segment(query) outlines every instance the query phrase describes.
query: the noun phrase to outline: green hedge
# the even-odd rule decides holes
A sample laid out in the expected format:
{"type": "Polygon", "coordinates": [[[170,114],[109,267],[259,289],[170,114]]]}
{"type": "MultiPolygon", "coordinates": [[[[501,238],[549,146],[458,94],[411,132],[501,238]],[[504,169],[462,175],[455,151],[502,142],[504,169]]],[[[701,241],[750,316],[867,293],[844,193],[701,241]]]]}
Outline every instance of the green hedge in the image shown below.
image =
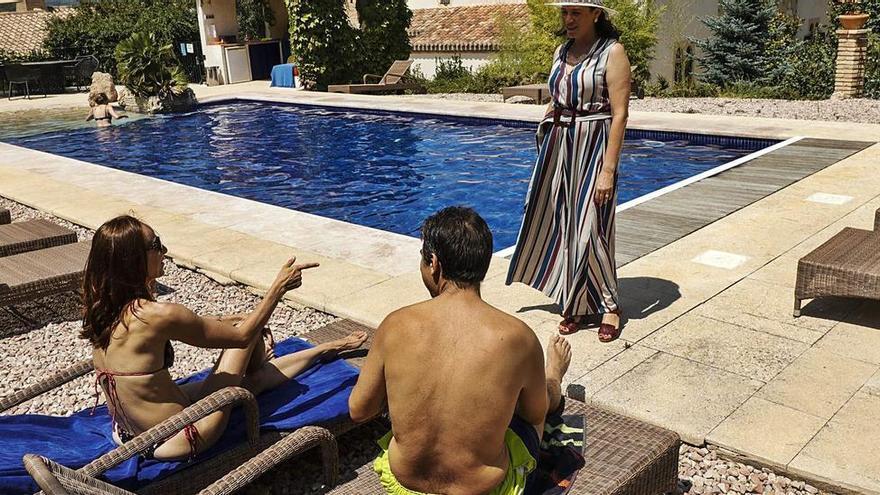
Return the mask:
{"type": "Polygon", "coordinates": [[[116,74],[114,51],[120,42],[135,33],[154,33],[159,43],[176,45],[181,42],[199,43],[199,37],[195,2],[191,0],[82,0],[72,16],[52,18],[48,23],[48,33],[44,46],[51,56],[57,58],[71,58],[78,55],[93,55],[99,59],[102,70],[116,74]]]}

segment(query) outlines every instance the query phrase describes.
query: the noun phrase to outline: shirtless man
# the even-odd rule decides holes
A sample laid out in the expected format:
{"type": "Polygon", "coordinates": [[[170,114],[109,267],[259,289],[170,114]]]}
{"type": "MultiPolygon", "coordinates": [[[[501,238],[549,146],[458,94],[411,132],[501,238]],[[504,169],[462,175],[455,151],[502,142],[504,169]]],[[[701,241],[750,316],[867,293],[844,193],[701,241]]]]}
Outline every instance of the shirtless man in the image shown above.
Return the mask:
{"type": "Polygon", "coordinates": [[[389,494],[431,493],[450,494],[522,494],[527,475],[534,469],[545,416],[560,405],[562,379],[572,356],[568,342],[554,334],[548,345],[546,368],[539,341],[528,325],[482,301],[479,287],[488,269],[492,253],[492,236],[484,220],[470,208],[449,207],[427,218],[422,228],[421,274],[432,299],[390,313],[378,328],[371,349],[349,401],[351,418],[361,423],[380,413],[387,402],[393,429],[380,442],[383,451],[374,464],[383,485],[389,494]]]}

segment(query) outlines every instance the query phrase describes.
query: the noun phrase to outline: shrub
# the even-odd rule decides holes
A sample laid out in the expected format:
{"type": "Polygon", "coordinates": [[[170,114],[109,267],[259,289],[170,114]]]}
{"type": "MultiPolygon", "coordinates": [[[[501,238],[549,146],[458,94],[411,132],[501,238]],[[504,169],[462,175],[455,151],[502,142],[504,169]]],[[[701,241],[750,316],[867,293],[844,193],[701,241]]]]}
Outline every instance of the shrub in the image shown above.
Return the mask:
{"type": "Polygon", "coordinates": [[[826,99],[832,94],[834,87],[835,63],[837,47],[837,38],[832,30],[820,30],[800,44],[796,52],[792,53],[786,62],[787,69],[778,85],[782,90],[797,95],[801,98],[808,99],[826,99]]]}
{"type": "Polygon", "coordinates": [[[384,74],[393,61],[409,59],[411,47],[407,30],[410,25],[413,15],[405,0],[360,0],[356,3],[360,26],[360,40],[358,48],[360,54],[359,71],[363,73],[384,74]]]}
{"type": "Polygon", "coordinates": [[[637,86],[643,84],[650,79],[650,64],[654,57],[654,52],[657,41],[657,31],[662,9],[657,7],[652,0],[608,0],[607,5],[620,13],[611,19],[621,32],[621,43],[625,46],[629,60],[634,69],[633,76],[637,86]]]}
{"type": "Polygon", "coordinates": [[[866,98],[880,99],[880,35],[874,34],[869,38],[867,60],[865,71],[865,85],[864,90],[866,98]]]}
{"type": "Polygon", "coordinates": [[[135,33],[118,44],[115,55],[120,82],[126,86],[135,96],[142,97],[156,96],[163,97],[170,94],[180,94],[187,86],[187,80],[175,57],[173,48],[171,44],[161,44],[153,33],[147,34],[135,33]]]}
{"type": "Polygon", "coordinates": [[[48,34],[44,43],[45,48],[53,58],[72,58],[78,55],[94,55],[102,63],[102,69],[115,74],[114,53],[117,45],[133,33],[138,32],[154,33],[159,43],[176,45],[182,42],[198,42],[199,38],[195,2],[188,0],[81,0],[71,16],[51,18],[47,25],[48,34]]]}
{"type": "Polygon", "coordinates": [[[342,2],[338,0],[288,0],[291,50],[304,80],[310,85],[323,89],[329,84],[351,82],[355,79],[354,70],[357,55],[355,47],[357,40],[356,30],[350,25],[342,2]]]}
{"type": "MultiPolygon", "coordinates": [[[[529,25],[524,30],[509,22],[501,22],[501,49],[497,58],[483,71],[486,82],[491,87],[506,81],[505,85],[546,81],[553,63],[553,54],[564,38],[556,35],[561,26],[559,8],[547,5],[545,0],[527,0],[529,12],[529,25]]],[[[635,68],[634,75],[638,83],[647,81],[657,39],[656,35],[661,9],[657,8],[652,0],[608,0],[608,6],[620,12],[612,20],[621,32],[621,43],[625,46],[631,63],[635,68]]]]}
{"type": "Polygon", "coordinates": [[[266,25],[273,26],[275,22],[274,14],[268,0],[236,0],[236,11],[240,34],[246,39],[263,39],[266,35],[266,25]]]}

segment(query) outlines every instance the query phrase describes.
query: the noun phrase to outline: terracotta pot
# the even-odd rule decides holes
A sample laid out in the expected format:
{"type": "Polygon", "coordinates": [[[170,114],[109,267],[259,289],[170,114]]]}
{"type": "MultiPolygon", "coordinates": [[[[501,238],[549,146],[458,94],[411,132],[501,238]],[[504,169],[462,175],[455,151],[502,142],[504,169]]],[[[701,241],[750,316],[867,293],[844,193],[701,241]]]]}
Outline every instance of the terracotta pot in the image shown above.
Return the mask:
{"type": "Polygon", "coordinates": [[[848,30],[855,30],[862,29],[865,25],[869,16],[868,14],[860,13],[854,14],[848,14],[840,15],[838,18],[840,21],[842,28],[848,30]]]}

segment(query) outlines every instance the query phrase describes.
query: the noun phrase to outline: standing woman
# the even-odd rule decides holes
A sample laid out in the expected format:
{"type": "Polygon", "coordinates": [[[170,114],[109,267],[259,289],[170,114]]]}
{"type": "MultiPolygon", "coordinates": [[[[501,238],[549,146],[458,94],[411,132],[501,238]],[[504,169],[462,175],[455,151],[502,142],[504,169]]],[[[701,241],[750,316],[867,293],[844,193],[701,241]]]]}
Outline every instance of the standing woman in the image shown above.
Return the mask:
{"type": "Polygon", "coordinates": [[[561,334],[575,333],[587,315],[602,314],[598,338],[605,343],[616,339],[620,333],[620,313],[614,249],[617,171],[628,115],[631,69],[624,47],[618,41],[619,33],[608,18],[615,12],[603,5],[603,0],[571,0],[550,3],[561,7],[562,31],[568,38],[556,51],[549,81],[552,101],[537,133],[539,149],[536,166],[530,183],[524,217],[506,283],[522,282],[541,290],[560,305],[563,319],[558,326],[561,334]]]}

